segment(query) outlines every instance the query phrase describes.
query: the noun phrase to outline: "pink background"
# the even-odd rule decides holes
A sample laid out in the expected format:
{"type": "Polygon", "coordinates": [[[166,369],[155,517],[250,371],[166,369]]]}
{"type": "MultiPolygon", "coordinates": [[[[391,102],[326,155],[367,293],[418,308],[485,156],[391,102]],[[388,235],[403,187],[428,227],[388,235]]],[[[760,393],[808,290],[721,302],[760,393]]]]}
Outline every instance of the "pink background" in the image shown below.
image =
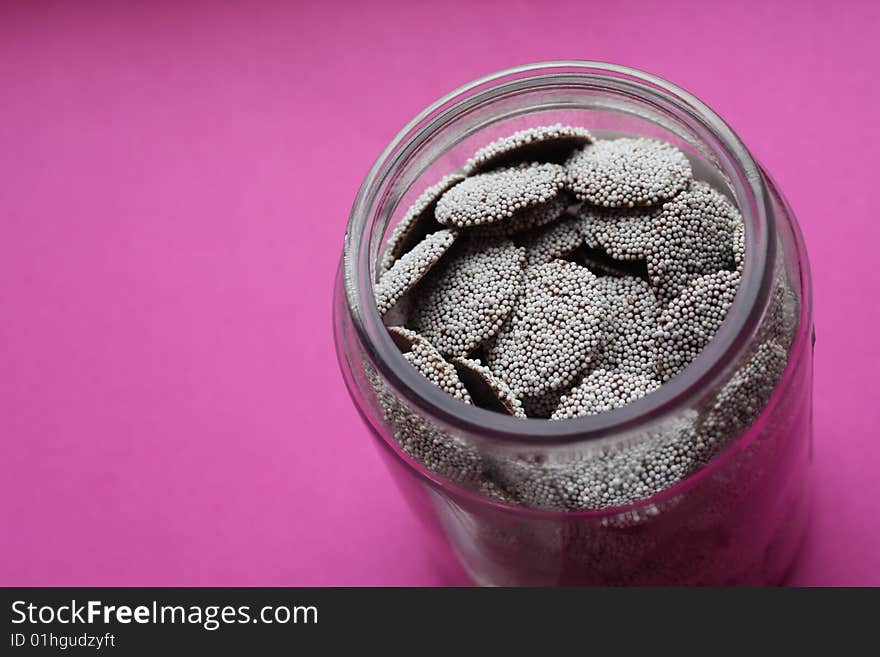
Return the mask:
{"type": "Polygon", "coordinates": [[[342,385],[331,341],[331,286],[350,205],[368,166],[399,128],[434,98],[475,77],[516,64],[558,58],[599,59],[647,69],[690,89],[725,117],[779,182],[798,214],[812,259],[818,339],[815,374],[815,510],[807,542],[790,580],[797,585],[880,584],[880,424],[878,322],[880,219],[878,215],[880,4],[874,2],[455,2],[248,2],[2,3],[0,23],[0,585],[435,585],[467,582],[447,551],[434,556],[419,522],[400,499],[342,385]]]}

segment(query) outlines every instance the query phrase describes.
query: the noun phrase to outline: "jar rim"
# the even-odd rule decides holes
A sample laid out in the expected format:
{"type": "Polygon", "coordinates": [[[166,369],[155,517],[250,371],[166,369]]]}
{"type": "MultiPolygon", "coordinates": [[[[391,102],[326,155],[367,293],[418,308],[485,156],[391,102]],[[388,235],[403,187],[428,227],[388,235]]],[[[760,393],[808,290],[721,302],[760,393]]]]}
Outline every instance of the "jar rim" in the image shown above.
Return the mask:
{"type": "Polygon", "coordinates": [[[549,447],[609,438],[655,423],[685,406],[722,380],[730,366],[751,343],[769,300],[776,255],[776,241],[771,234],[769,201],[761,170],[744,144],[720,116],[689,92],[655,75],[624,66],[602,62],[569,60],[533,63],[500,71],[474,80],[441,97],[411,120],[391,141],[372,166],[358,192],[348,223],[343,256],[344,288],[353,325],[366,355],[391,388],[424,413],[463,432],[498,442],[549,447]],[[738,175],[732,181],[746,225],[745,261],[740,286],[725,319],[715,336],[688,367],[650,394],[625,406],[595,415],[557,421],[533,418],[518,418],[464,404],[432,385],[406,362],[392,342],[373,299],[373,239],[361,239],[376,201],[376,194],[388,175],[443,122],[460,115],[476,102],[509,91],[511,87],[525,90],[543,82],[573,78],[631,92],[641,100],[650,100],[675,111],[703,129],[727,157],[738,175]]]}

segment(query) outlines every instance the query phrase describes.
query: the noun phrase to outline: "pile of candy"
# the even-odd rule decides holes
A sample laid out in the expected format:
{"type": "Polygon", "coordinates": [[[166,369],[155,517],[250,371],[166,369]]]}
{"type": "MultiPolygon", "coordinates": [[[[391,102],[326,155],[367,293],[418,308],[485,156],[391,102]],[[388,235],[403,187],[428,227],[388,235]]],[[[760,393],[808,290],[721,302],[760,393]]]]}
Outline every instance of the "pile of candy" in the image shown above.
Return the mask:
{"type": "MultiPolygon", "coordinates": [[[[392,338],[408,362],[429,381],[461,402],[517,417],[560,421],[610,411],[652,393],[687,367],[714,337],[736,295],[743,269],[745,228],[739,211],[720,190],[693,175],[691,160],[672,144],[645,138],[594,139],[584,128],[557,125],[522,131],[481,148],[463,167],[424,191],[393,230],[380,260],[374,297],[392,338]]],[[[696,472],[749,427],[762,411],[784,370],[797,321],[797,302],[784,275],[777,274],[775,290],[753,346],[740,358],[729,381],[694,408],[687,408],[624,439],[597,448],[587,444],[548,459],[545,449],[488,450],[431,422],[393,392],[366,361],[365,370],[390,434],[407,454],[444,478],[510,504],[549,509],[576,510],[618,507],[652,497],[696,472]]],[[[504,539],[522,543],[523,535],[495,529],[504,539]]],[[[772,443],[755,442],[751,452],[776,449],[772,443]]],[[[707,514],[724,499],[706,505],[707,514]]],[[[740,482],[728,492],[738,496],[740,482]]]]}
{"type": "Polygon", "coordinates": [[[744,248],[743,219],[728,198],[708,184],[694,179],[690,162],[683,152],[669,143],[645,138],[594,139],[584,128],[556,125],[522,131],[481,148],[460,171],[451,174],[423,192],[396,227],[386,245],[375,290],[376,303],[391,332],[409,362],[431,381],[463,402],[516,416],[560,420],[594,414],[622,406],[653,391],[687,367],[712,338],[722,322],[739,286],[744,248]]]}

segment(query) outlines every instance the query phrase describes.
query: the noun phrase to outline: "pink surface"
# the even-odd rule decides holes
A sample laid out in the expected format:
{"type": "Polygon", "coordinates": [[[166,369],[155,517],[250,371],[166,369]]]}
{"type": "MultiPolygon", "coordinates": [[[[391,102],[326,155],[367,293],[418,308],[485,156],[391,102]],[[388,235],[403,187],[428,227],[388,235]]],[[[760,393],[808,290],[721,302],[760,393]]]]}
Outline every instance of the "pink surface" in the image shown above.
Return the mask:
{"type": "Polygon", "coordinates": [[[530,61],[565,58],[600,59],[648,69],[696,93],[724,116],[776,178],[799,216],[813,264],[818,339],[815,374],[815,509],[807,543],[791,577],[793,585],[880,584],[880,410],[877,347],[880,225],[877,200],[880,5],[875,2],[453,2],[438,4],[408,2],[90,3],[2,3],[0,24],[0,585],[432,585],[467,581],[448,553],[432,551],[420,524],[400,499],[344,389],[333,352],[330,319],[332,282],[351,201],[370,163],[401,126],[433,99],[476,76],[530,61]]]}

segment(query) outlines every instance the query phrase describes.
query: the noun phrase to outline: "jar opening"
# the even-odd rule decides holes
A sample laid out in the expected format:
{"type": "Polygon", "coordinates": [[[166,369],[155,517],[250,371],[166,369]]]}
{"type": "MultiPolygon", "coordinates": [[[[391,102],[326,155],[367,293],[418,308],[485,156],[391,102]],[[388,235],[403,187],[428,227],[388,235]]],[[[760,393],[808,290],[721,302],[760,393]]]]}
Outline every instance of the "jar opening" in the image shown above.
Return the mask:
{"type": "Polygon", "coordinates": [[[754,336],[769,301],[776,255],[776,242],[770,231],[768,201],[760,170],[741,141],[719,116],[691,94],[657,77],[630,68],[597,62],[562,61],[534,64],[507,70],[472,82],[443,97],[416,117],[396,136],[371,168],[355,200],[346,235],[343,268],[347,300],[365,355],[394,391],[419,410],[440,422],[492,440],[547,446],[607,437],[656,422],[718,384],[754,336]],[[745,262],[741,284],[725,319],[712,341],[685,370],[661,386],[658,390],[623,407],[592,416],[556,421],[532,418],[522,419],[463,404],[430,383],[404,360],[387,333],[373,297],[374,272],[382,239],[391,217],[414,178],[456,146],[504,121],[544,115],[555,111],[617,118],[670,134],[721,172],[745,221],[745,262]],[[409,167],[409,182],[399,174],[409,167]]]}

